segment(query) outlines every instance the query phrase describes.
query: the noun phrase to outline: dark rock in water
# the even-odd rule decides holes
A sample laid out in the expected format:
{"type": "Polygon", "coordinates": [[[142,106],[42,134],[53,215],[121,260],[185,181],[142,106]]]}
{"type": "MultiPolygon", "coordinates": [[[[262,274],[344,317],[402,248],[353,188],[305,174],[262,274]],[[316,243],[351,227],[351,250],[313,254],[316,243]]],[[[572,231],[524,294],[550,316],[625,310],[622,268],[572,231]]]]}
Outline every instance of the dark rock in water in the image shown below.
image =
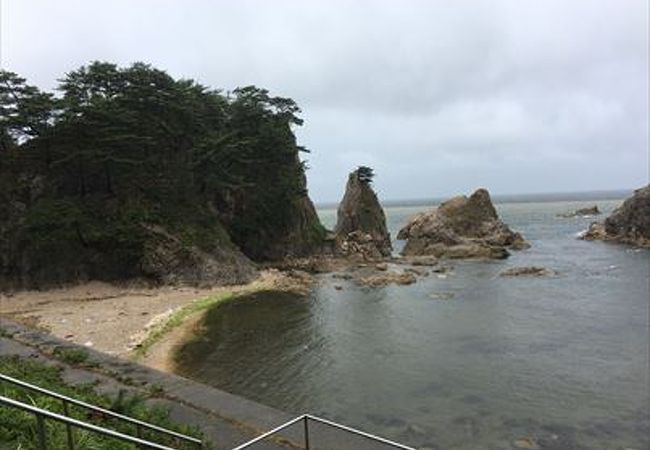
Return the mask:
{"type": "Polygon", "coordinates": [[[513,446],[519,449],[532,450],[536,450],[540,448],[540,447],[536,439],[532,437],[523,437],[513,442],[513,446]]]}
{"type": "Polygon", "coordinates": [[[591,225],[589,229],[581,238],[587,240],[600,240],[613,241],[643,247],[650,247],[650,185],[635,191],[633,196],[629,198],[618,208],[602,223],[595,223],[591,225]]]}
{"type": "Polygon", "coordinates": [[[515,277],[528,276],[537,277],[552,276],[557,275],[555,271],[543,267],[535,266],[525,266],[523,267],[514,267],[504,271],[498,276],[505,277],[515,277]]]}
{"type": "Polygon", "coordinates": [[[573,212],[566,213],[557,215],[558,217],[567,218],[579,217],[590,216],[600,215],[601,213],[596,204],[592,207],[579,209],[573,212]]]}
{"type": "Polygon", "coordinates": [[[365,260],[375,260],[390,256],[392,249],[390,238],[386,225],[385,214],[370,184],[370,179],[363,176],[359,169],[349,175],[345,194],[337,212],[337,224],[335,230],[338,251],[346,256],[357,256],[365,260]]]}
{"type": "Polygon", "coordinates": [[[379,287],[386,286],[390,284],[405,285],[414,284],[417,280],[414,274],[407,272],[392,272],[381,272],[370,276],[357,278],[355,281],[361,286],[374,287],[379,287]]]}
{"type": "Polygon", "coordinates": [[[406,239],[407,242],[402,253],[407,256],[416,255],[428,255],[447,258],[484,258],[501,259],[509,256],[508,249],[518,250],[528,248],[528,244],[519,233],[514,232],[500,220],[490,198],[488,191],[480,188],[468,198],[464,196],[455,197],[443,203],[435,210],[419,214],[410,221],[398,234],[398,239],[406,239]]]}

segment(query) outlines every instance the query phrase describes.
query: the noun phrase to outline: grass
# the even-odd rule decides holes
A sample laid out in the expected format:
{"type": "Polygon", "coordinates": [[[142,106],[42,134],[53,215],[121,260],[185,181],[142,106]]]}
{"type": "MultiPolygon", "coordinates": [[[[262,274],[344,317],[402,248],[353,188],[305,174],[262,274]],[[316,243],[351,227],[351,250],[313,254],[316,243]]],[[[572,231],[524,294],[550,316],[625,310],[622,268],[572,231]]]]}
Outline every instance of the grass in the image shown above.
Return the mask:
{"type": "MultiPolygon", "coordinates": [[[[50,390],[167,428],[198,437],[201,437],[195,429],[175,424],[169,420],[168,412],[161,408],[150,408],[145,403],[146,397],[129,395],[123,390],[113,399],[96,393],[92,385],[69,385],[62,380],[60,368],[48,366],[32,360],[25,360],[15,356],[8,357],[4,356],[0,358],[0,372],[50,390]]],[[[12,408],[0,406],[0,448],[24,449],[25,450],[36,449],[36,423],[33,415],[12,408]]],[[[58,413],[63,413],[63,407],[61,402],[46,396],[30,392],[7,383],[0,382],[0,395],[58,413]]],[[[74,429],[75,449],[97,449],[136,450],[136,446],[79,429],[74,429]]],[[[120,423],[104,416],[99,416],[81,408],[70,406],[70,416],[85,421],[90,421],[100,426],[113,429],[134,436],[136,431],[132,425],[120,423]]],[[[67,450],[65,425],[51,421],[46,421],[48,450],[67,450]]],[[[188,444],[184,444],[157,434],[149,435],[146,431],[142,437],[179,449],[195,448],[188,444]]]]}
{"type": "Polygon", "coordinates": [[[136,350],[134,355],[136,359],[140,358],[146,355],[151,348],[167,334],[179,326],[189,317],[197,313],[208,310],[218,304],[221,304],[239,297],[236,293],[229,292],[216,295],[197,300],[173,312],[163,323],[154,328],[148,335],[142,343],[136,350]]]}
{"type": "Polygon", "coordinates": [[[87,363],[89,356],[88,352],[82,349],[75,348],[71,348],[57,347],[54,351],[54,356],[63,362],[67,363],[71,365],[81,365],[87,363]]]}

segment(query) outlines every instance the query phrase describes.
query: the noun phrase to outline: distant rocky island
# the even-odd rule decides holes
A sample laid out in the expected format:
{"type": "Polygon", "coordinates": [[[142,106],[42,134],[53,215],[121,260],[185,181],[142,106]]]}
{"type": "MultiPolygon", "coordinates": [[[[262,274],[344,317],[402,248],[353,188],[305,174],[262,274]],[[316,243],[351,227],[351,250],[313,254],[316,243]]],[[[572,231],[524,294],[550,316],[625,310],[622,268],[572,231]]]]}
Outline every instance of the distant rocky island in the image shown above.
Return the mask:
{"type": "Polygon", "coordinates": [[[641,247],[650,247],[650,183],[649,185],[639,189],[608,217],[601,223],[593,223],[588,231],[581,237],[586,240],[600,240],[616,242],[633,245],[641,247]]]}
{"type": "Polygon", "coordinates": [[[455,197],[442,203],[437,209],[420,214],[411,219],[407,225],[401,229],[397,237],[407,241],[402,253],[406,256],[417,256],[428,255],[440,258],[506,258],[509,254],[509,249],[520,250],[530,246],[519,233],[513,231],[500,220],[486,189],[478,189],[470,197],[462,196],[455,197]]]}
{"type": "Polygon", "coordinates": [[[585,208],[581,208],[572,212],[558,214],[558,217],[564,218],[583,217],[587,217],[594,216],[602,214],[601,213],[597,205],[593,205],[595,206],[585,208]]]}

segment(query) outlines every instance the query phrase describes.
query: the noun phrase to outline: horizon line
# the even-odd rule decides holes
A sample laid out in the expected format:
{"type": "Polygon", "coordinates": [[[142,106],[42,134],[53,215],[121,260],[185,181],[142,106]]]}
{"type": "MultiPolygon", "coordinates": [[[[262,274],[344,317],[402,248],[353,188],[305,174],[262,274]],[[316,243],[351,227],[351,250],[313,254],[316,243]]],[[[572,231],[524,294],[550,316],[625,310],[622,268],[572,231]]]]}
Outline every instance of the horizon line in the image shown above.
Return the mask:
{"type": "MultiPolygon", "coordinates": [[[[614,198],[602,198],[602,200],[617,199],[622,194],[630,194],[640,187],[635,188],[603,189],[584,191],[563,191],[541,192],[531,192],[515,194],[508,194],[498,193],[494,194],[490,192],[490,196],[497,201],[507,201],[531,199],[542,197],[548,197],[548,201],[557,200],[570,200],[570,198],[551,198],[554,197],[567,197],[581,195],[591,195],[593,200],[599,200],[593,196],[604,195],[614,196],[614,198]]],[[[452,198],[457,195],[466,195],[467,194],[456,194],[456,195],[423,197],[405,198],[392,198],[381,200],[381,204],[410,204],[431,202],[436,203],[452,198]]],[[[336,201],[314,201],[315,207],[334,206],[339,204],[340,200],[336,201]]]]}

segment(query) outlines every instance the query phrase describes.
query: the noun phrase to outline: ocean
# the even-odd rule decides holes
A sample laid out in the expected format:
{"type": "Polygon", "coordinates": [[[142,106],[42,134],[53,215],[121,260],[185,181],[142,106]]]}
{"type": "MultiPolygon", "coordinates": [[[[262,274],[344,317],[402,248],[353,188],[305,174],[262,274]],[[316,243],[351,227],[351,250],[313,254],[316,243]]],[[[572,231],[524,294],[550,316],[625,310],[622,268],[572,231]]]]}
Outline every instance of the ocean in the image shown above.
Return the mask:
{"type": "MultiPolygon", "coordinates": [[[[622,202],[622,196],[592,195],[588,197],[497,198],[496,207],[502,219],[532,244],[530,249],[513,253],[509,259],[496,261],[453,261],[450,274],[426,276],[413,285],[368,288],[324,274],[308,298],[271,294],[225,304],[208,313],[206,333],[185,346],[180,373],[231,392],[292,413],[313,413],[423,449],[513,449],[530,442],[544,449],[650,449],[649,349],[650,251],[602,242],[584,242],[575,237],[597,218],[560,218],[556,215],[596,204],[606,216],[622,202]],[[539,265],[556,271],[558,276],[543,278],[502,278],[497,275],[508,267],[539,265]]],[[[385,206],[389,230],[394,237],[411,216],[432,206],[433,201],[385,206]]],[[[319,208],[322,223],[331,228],[336,220],[335,208],[319,208]]]]}

